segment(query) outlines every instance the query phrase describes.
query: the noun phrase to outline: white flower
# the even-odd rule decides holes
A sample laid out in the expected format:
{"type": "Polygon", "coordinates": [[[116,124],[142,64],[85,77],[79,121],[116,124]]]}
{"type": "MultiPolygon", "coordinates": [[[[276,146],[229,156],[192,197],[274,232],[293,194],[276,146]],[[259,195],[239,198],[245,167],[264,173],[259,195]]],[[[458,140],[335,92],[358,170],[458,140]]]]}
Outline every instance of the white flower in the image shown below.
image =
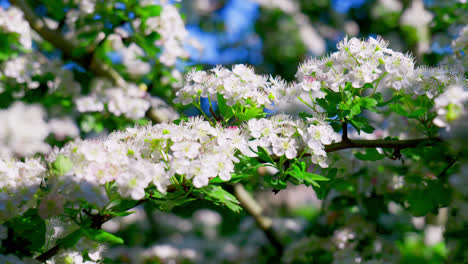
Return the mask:
{"type": "Polygon", "coordinates": [[[45,153],[49,151],[50,147],[44,141],[49,134],[50,129],[45,120],[45,110],[39,105],[27,105],[21,102],[16,102],[7,109],[3,110],[0,110],[0,122],[3,126],[0,126],[0,147],[10,151],[21,156],[28,156],[37,153],[45,153]]]}

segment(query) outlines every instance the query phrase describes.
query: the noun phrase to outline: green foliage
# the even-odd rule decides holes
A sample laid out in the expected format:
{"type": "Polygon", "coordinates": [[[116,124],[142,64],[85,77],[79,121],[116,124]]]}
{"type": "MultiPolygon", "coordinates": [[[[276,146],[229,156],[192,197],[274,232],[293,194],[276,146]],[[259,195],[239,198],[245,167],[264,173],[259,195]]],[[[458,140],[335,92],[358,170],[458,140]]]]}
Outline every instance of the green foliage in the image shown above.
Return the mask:
{"type": "Polygon", "coordinates": [[[50,167],[50,171],[54,174],[60,176],[62,176],[73,168],[73,164],[70,160],[70,159],[65,156],[60,154],[60,155],[57,156],[55,161],[51,163],[50,167]]]}
{"type": "Polygon", "coordinates": [[[83,235],[92,240],[99,242],[111,244],[122,244],[124,243],[123,239],[117,236],[105,231],[98,229],[86,228],[82,228],[82,231],[83,235]]]}
{"type": "Polygon", "coordinates": [[[320,187],[317,181],[329,181],[330,179],[326,177],[320,175],[307,172],[307,167],[306,163],[302,161],[302,162],[297,163],[292,165],[292,170],[287,171],[287,175],[289,175],[297,179],[302,182],[306,185],[312,185],[316,187],[320,187]]]}
{"type": "Polygon", "coordinates": [[[38,209],[30,209],[22,215],[11,219],[2,224],[8,228],[8,235],[7,239],[2,241],[2,247],[0,252],[12,253],[18,256],[31,256],[36,252],[40,251],[44,245],[45,239],[46,225],[43,219],[38,214],[38,209]]]}
{"type": "Polygon", "coordinates": [[[369,148],[365,150],[365,153],[358,152],[354,154],[355,157],[360,160],[367,161],[375,161],[380,160],[386,157],[386,155],[385,154],[381,154],[374,148],[369,148]]]}
{"type": "Polygon", "coordinates": [[[224,205],[225,206],[234,212],[239,213],[242,209],[239,205],[239,201],[231,194],[219,186],[212,185],[208,185],[199,189],[194,189],[194,195],[197,196],[199,195],[205,199],[211,201],[216,204],[224,205]]]}

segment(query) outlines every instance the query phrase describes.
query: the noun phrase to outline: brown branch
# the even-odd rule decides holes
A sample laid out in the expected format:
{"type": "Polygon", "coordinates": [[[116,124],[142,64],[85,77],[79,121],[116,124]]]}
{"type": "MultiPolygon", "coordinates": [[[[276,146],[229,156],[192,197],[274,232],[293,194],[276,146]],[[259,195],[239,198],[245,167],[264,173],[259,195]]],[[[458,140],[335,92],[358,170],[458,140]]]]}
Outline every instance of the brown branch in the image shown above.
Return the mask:
{"type": "Polygon", "coordinates": [[[402,140],[394,139],[388,140],[384,139],[370,140],[350,140],[331,144],[325,146],[325,152],[332,152],[345,149],[354,148],[390,148],[397,149],[414,148],[420,146],[432,146],[443,141],[439,138],[426,138],[422,139],[414,139],[402,140]]]}
{"type": "Polygon", "coordinates": [[[91,71],[97,75],[111,79],[117,86],[125,87],[126,82],[117,71],[97,58],[95,52],[94,54],[95,47],[89,48],[84,55],[78,55],[73,53],[74,50],[78,49],[78,45],[67,39],[58,31],[48,27],[42,18],[36,15],[33,10],[25,0],[10,0],[11,3],[19,8],[24,13],[24,17],[28,22],[32,29],[36,31],[42,38],[50,43],[55,47],[63,52],[64,57],[69,58],[91,71]]]}
{"type": "Polygon", "coordinates": [[[272,220],[268,217],[263,215],[262,212],[263,210],[253,198],[245,189],[243,185],[237,182],[234,186],[234,194],[239,201],[246,212],[253,217],[258,227],[263,231],[267,238],[277,251],[279,257],[283,254],[283,246],[278,237],[274,231],[272,227],[272,220]]]}
{"type": "Polygon", "coordinates": [[[342,142],[349,142],[348,133],[348,123],[346,122],[342,122],[342,142]]]}

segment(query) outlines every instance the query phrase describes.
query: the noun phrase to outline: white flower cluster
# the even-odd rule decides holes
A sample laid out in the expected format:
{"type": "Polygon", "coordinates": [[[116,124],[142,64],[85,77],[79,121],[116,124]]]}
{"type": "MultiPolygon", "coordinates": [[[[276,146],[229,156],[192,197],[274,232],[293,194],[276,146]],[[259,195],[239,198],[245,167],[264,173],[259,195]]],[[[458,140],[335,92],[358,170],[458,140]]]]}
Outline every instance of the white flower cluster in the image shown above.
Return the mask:
{"type": "Polygon", "coordinates": [[[114,133],[104,140],[89,140],[72,142],[59,151],[55,152],[49,159],[53,161],[62,156],[67,157],[74,166],[62,177],[55,178],[55,189],[73,201],[82,198],[100,205],[106,204],[102,197],[106,193],[101,186],[107,183],[115,181],[119,192],[123,196],[138,200],[144,198],[145,190],[152,183],[160,192],[165,193],[167,186],[171,184],[171,177],[175,175],[183,175],[185,180],[192,180],[194,186],[198,188],[207,185],[210,179],[218,176],[223,180],[229,180],[234,169],[234,162],[238,161],[234,154],[238,148],[245,153],[253,155],[248,149],[246,136],[242,135],[239,128],[214,128],[208,122],[198,118],[192,118],[178,125],[172,124],[163,124],[129,129],[125,132],[114,133]]]}
{"type": "Polygon", "coordinates": [[[468,100],[468,89],[466,89],[467,85],[463,86],[461,83],[448,86],[442,94],[433,100],[435,104],[434,106],[437,112],[437,116],[434,120],[434,124],[440,127],[446,127],[450,129],[449,123],[454,120],[459,118],[464,112],[464,105],[468,100]]]}
{"type": "Polygon", "coordinates": [[[346,38],[338,44],[338,51],[333,53],[329,57],[322,59],[311,59],[300,66],[296,76],[299,80],[298,87],[307,92],[312,91],[318,91],[322,88],[331,90],[336,92],[344,88],[346,83],[350,82],[353,88],[361,88],[367,83],[372,83],[385,75],[387,84],[398,90],[410,86],[410,74],[414,69],[414,62],[412,57],[392,50],[387,48],[389,44],[380,38],[370,38],[366,41],[355,38],[346,38]]]}
{"type": "Polygon", "coordinates": [[[0,110],[0,122],[2,125],[0,128],[0,153],[10,153],[21,157],[25,157],[33,155],[37,153],[46,153],[50,151],[50,146],[44,142],[47,137],[50,133],[54,134],[56,139],[63,140],[67,137],[75,137],[79,136],[79,132],[78,128],[73,120],[69,118],[62,119],[60,118],[54,118],[46,122],[46,113],[41,105],[28,105],[18,101],[5,110],[0,110]]]}
{"type": "Polygon", "coordinates": [[[112,34],[108,36],[108,40],[110,41],[112,49],[113,49],[121,56],[122,60],[122,64],[126,67],[126,71],[133,77],[138,77],[149,73],[151,69],[151,64],[140,59],[145,56],[144,52],[142,48],[136,44],[132,42],[128,47],[124,45],[121,37],[117,34],[112,34]]]}
{"type": "Polygon", "coordinates": [[[81,252],[71,250],[67,250],[65,251],[63,250],[56,255],[51,259],[46,261],[45,263],[48,264],[60,264],[64,263],[69,264],[67,263],[74,264],[97,264],[101,262],[99,262],[91,260],[84,260],[81,252]]]}
{"type": "Polygon", "coordinates": [[[283,82],[275,81],[269,82],[268,77],[255,74],[253,69],[244,65],[240,64],[233,66],[232,71],[219,66],[209,71],[211,72],[193,70],[186,75],[186,85],[176,93],[175,103],[180,103],[186,105],[198,100],[198,97],[207,97],[212,101],[217,101],[217,94],[222,95],[227,101],[227,105],[232,106],[238,103],[242,105],[250,104],[257,107],[262,107],[273,108],[273,103],[277,100],[275,96],[276,92],[273,88],[279,89],[278,86],[282,87],[283,82]]]}
{"type": "Polygon", "coordinates": [[[17,83],[22,84],[26,84],[29,89],[34,89],[39,87],[40,83],[32,80],[32,76],[38,75],[42,73],[41,67],[41,63],[36,60],[30,55],[23,55],[10,60],[6,61],[3,66],[3,73],[5,77],[15,79],[17,83]]]}
{"type": "Polygon", "coordinates": [[[8,151],[19,156],[28,156],[37,153],[48,153],[50,146],[44,142],[45,138],[49,135],[50,129],[45,120],[46,113],[40,105],[27,105],[20,101],[15,103],[7,109],[3,110],[0,110],[0,122],[2,125],[0,128],[0,147],[2,152],[8,151]]]}
{"type": "MultiPolygon", "coordinates": [[[[437,99],[436,110],[439,116],[446,114],[448,105],[456,105],[458,112],[462,112],[463,104],[467,99],[463,96],[468,86],[461,74],[457,74],[456,69],[440,67],[436,68],[420,67],[415,68],[414,62],[412,57],[387,48],[388,44],[380,38],[370,38],[366,41],[355,38],[345,39],[338,45],[338,51],[323,59],[313,59],[301,65],[296,75],[299,80],[295,87],[298,91],[309,92],[313,98],[324,98],[323,88],[337,92],[345,88],[346,83],[351,83],[353,88],[362,88],[366,83],[370,83],[380,89],[389,87],[408,94],[425,95],[430,99],[441,97],[441,99],[437,99]],[[461,95],[456,100],[450,93],[456,90],[461,95]],[[453,104],[448,103],[449,98],[453,98],[453,104]]],[[[439,118],[435,120],[437,126],[445,126],[445,121],[439,118]]],[[[301,94],[301,92],[289,92],[293,94],[301,94]]]]}
{"type": "MultiPolygon", "coordinates": [[[[79,83],[74,80],[73,74],[70,70],[63,68],[62,62],[55,60],[50,60],[38,53],[30,53],[28,54],[24,54],[4,62],[2,66],[3,80],[1,80],[7,82],[10,80],[14,80],[15,84],[14,85],[16,89],[19,84],[26,86],[29,89],[35,89],[39,87],[40,83],[37,81],[33,80],[35,76],[44,75],[48,73],[52,73],[54,78],[53,80],[49,80],[46,84],[49,89],[49,93],[60,91],[62,93],[68,95],[75,95],[80,93],[81,87],[79,83]]],[[[21,90],[13,92],[13,96],[17,97],[23,97],[25,92],[22,88],[21,90]]],[[[4,92],[3,88],[0,93],[4,92]]]]}
{"type": "Polygon", "coordinates": [[[126,87],[116,87],[109,81],[105,79],[95,79],[91,85],[92,92],[90,95],[81,97],[76,99],[77,108],[79,112],[102,112],[107,105],[107,110],[116,116],[124,115],[131,119],[136,119],[143,118],[146,112],[150,107],[150,102],[144,97],[148,97],[148,93],[134,84],[130,84],[126,87]]]}
{"type": "Polygon", "coordinates": [[[45,176],[46,170],[45,166],[37,159],[26,159],[24,162],[15,160],[6,155],[0,158],[0,223],[11,217],[24,213],[26,210],[35,206],[37,201],[35,195],[40,186],[41,183],[45,176]]]}
{"type": "Polygon", "coordinates": [[[325,145],[340,140],[339,136],[328,123],[323,122],[316,118],[309,118],[307,124],[303,121],[299,119],[294,119],[287,115],[279,114],[268,119],[264,118],[260,119],[252,119],[248,121],[247,125],[250,135],[255,139],[249,142],[250,147],[255,150],[259,147],[263,147],[271,155],[281,156],[285,155],[287,159],[292,159],[298,156],[298,150],[305,150],[305,152],[311,154],[312,162],[323,167],[328,167],[326,160],[327,155],[324,149],[325,145]]]}
{"type": "Polygon", "coordinates": [[[146,20],[146,28],[144,33],[148,35],[152,32],[156,32],[160,34],[161,38],[154,44],[163,48],[162,53],[159,58],[160,62],[167,66],[173,66],[176,62],[177,58],[188,58],[189,54],[184,47],[184,43],[187,43],[188,35],[189,35],[181,16],[176,7],[170,4],[162,3],[162,10],[160,16],[156,17],[151,17],[146,20]]]}
{"type": "Polygon", "coordinates": [[[468,58],[467,60],[468,54],[467,56],[468,48],[468,25],[465,25],[459,32],[457,38],[452,41],[451,46],[454,54],[446,58],[446,62],[457,67],[461,69],[461,71],[468,71],[468,58]]]}
{"type": "Polygon", "coordinates": [[[6,32],[17,33],[19,34],[19,41],[22,46],[27,49],[31,49],[32,47],[31,29],[27,21],[23,19],[23,12],[15,7],[11,7],[7,9],[0,8],[0,29],[6,31],[6,32]]]}

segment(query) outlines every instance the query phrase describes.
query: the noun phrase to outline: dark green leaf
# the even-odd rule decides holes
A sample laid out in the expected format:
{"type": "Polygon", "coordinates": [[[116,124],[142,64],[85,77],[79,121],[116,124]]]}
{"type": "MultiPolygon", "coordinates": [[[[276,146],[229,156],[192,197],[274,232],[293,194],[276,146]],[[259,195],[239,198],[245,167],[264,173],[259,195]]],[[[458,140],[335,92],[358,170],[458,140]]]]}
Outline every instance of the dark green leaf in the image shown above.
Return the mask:
{"type": "Polygon", "coordinates": [[[357,159],[365,161],[375,161],[380,160],[386,157],[385,154],[381,154],[374,148],[370,148],[365,150],[365,153],[363,153],[359,152],[354,154],[357,159]]]}
{"type": "Polygon", "coordinates": [[[226,206],[231,210],[237,213],[241,211],[242,208],[239,205],[239,201],[236,199],[237,198],[219,186],[212,185],[208,185],[199,189],[194,189],[194,192],[198,193],[197,192],[202,194],[206,200],[212,201],[216,204],[222,204],[226,206]]]}
{"type": "Polygon", "coordinates": [[[3,225],[7,227],[11,232],[8,236],[7,240],[2,242],[2,247],[4,247],[10,252],[22,256],[31,256],[33,253],[38,251],[43,246],[45,241],[46,225],[43,219],[38,214],[38,209],[29,209],[22,215],[11,219],[4,223],[3,225]]]}
{"type": "Polygon", "coordinates": [[[61,245],[64,249],[74,247],[77,242],[79,241],[83,234],[82,231],[82,229],[80,228],[69,234],[63,238],[57,240],[57,244],[61,245]]]}

